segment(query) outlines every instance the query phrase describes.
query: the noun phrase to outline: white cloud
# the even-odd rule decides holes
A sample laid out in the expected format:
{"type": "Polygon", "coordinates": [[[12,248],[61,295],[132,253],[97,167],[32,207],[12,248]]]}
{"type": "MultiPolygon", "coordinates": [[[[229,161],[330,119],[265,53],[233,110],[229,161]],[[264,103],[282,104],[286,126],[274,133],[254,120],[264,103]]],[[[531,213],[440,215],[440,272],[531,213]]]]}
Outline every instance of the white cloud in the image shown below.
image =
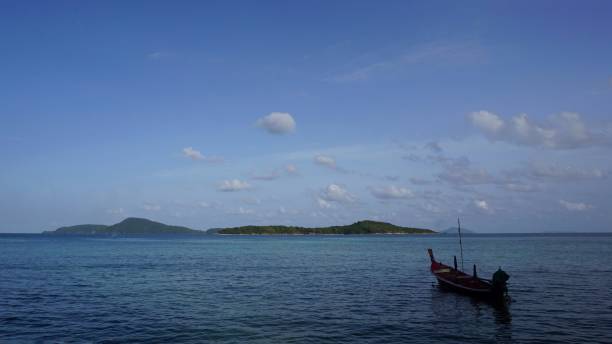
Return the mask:
{"type": "Polygon", "coordinates": [[[183,156],[192,160],[197,161],[218,162],[222,162],[223,160],[222,158],[218,157],[211,156],[211,157],[204,156],[201,152],[197,150],[192,147],[185,147],[187,148],[183,148],[182,153],[183,151],[183,156]]]}
{"type": "Polygon", "coordinates": [[[469,117],[473,125],[489,134],[494,134],[501,131],[505,124],[503,120],[497,115],[487,111],[481,110],[483,111],[474,112],[469,115],[469,117]]]}
{"type": "Polygon", "coordinates": [[[571,202],[563,200],[559,200],[559,204],[569,211],[584,211],[592,208],[594,206],[585,203],[577,202],[579,203],[573,202],[571,202]]]}
{"type": "Polygon", "coordinates": [[[319,197],[317,199],[317,203],[320,208],[324,209],[328,209],[332,208],[332,204],[329,202],[319,197]]]}
{"type": "Polygon", "coordinates": [[[233,179],[231,180],[225,180],[220,183],[218,187],[219,192],[220,191],[227,192],[231,192],[245,190],[250,188],[251,187],[246,181],[242,181],[237,179],[233,179]]]}
{"type": "Polygon", "coordinates": [[[519,145],[542,147],[554,149],[572,149],[592,146],[600,144],[609,144],[612,137],[603,128],[589,128],[578,113],[565,112],[551,116],[545,121],[541,123],[536,123],[530,120],[527,114],[519,114],[507,120],[493,113],[486,111],[478,111],[467,115],[472,124],[481,131],[492,141],[502,141],[519,145]]]}
{"type": "Polygon", "coordinates": [[[196,150],[192,147],[187,147],[183,149],[183,155],[193,160],[204,160],[205,158],[201,153],[200,151],[196,150]]]}
{"type": "Polygon", "coordinates": [[[336,169],[337,166],[334,158],[329,156],[323,155],[318,155],[314,157],[314,160],[315,164],[333,169],[336,169]]]}
{"type": "Polygon", "coordinates": [[[273,134],[286,134],[295,131],[296,123],[293,117],[289,113],[279,112],[273,112],[268,115],[259,119],[257,123],[258,126],[273,134]]]}
{"type": "Polygon", "coordinates": [[[479,210],[483,211],[484,212],[491,212],[492,210],[486,200],[475,200],[474,202],[474,206],[479,210]]]}
{"type": "Polygon", "coordinates": [[[339,185],[335,184],[330,184],[320,193],[320,198],[326,201],[332,202],[345,203],[350,203],[356,201],[356,197],[347,191],[346,189],[339,185]]]}
{"type": "Polygon", "coordinates": [[[370,190],[371,194],[377,198],[382,199],[405,199],[413,196],[412,191],[408,189],[403,187],[399,187],[392,185],[388,186],[380,187],[371,187],[370,190]]]}

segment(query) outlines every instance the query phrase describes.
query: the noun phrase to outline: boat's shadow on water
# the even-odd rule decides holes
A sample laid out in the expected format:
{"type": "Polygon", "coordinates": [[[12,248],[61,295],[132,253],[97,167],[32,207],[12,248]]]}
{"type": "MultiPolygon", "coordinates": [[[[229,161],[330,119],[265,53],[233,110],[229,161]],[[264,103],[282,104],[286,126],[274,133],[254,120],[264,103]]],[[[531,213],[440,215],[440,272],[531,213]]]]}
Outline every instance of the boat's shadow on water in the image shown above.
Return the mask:
{"type": "Polygon", "coordinates": [[[495,342],[512,342],[512,318],[510,305],[498,305],[482,300],[450,291],[436,284],[432,284],[431,299],[431,305],[435,323],[444,324],[444,328],[449,331],[460,333],[467,339],[473,336],[475,339],[477,333],[490,332],[495,338],[495,342]]]}

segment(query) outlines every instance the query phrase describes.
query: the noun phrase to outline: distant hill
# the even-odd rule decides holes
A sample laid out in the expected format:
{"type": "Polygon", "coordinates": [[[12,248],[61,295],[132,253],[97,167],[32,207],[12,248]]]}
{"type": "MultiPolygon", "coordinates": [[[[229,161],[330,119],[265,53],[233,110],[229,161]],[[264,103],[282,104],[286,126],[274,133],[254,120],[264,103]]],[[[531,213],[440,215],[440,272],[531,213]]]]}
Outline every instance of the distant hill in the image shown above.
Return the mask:
{"type": "Polygon", "coordinates": [[[423,229],[397,226],[389,223],[365,220],[357,222],[350,225],[313,228],[288,226],[247,226],[239,227],[208,230],[212,234],[254,234],[273,235],[278,234],[283,235],[303,235],[326,234],[339,234],[343,235],[350,234],[433,234],[437,232],[427,229],[423,229]]]}
{"type": "Polygon", "coordinates": [[[81,225],[59,228],[53,231],[47,231],[43,234],[64,235],[157,235],[168,234],[181,235],[185,234],[196,235],[206,234],[206,232],[198,230],[194,230],[186,227],[172,226],[142,218],[128,218],[118,223],[110,226],[100,225],[81,225]]]}
{"type": "MultiPolygon", "coordinates": [[[[450,227],[445,230],[441,231],[440,234],[453,234],[458,235],[458,227],[450,227]]],[[[477,233],[467,228],[463,228],[462,226],[461,231],[461,233],[464,234],[475,234],[477,233]]]]}

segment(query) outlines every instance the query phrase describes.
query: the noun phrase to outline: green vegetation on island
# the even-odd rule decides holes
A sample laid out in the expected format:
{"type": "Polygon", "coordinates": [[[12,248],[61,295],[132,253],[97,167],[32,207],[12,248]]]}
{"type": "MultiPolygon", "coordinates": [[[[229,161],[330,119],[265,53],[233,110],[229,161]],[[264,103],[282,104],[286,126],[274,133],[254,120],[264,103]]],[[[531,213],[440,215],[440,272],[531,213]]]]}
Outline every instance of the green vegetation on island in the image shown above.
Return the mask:
{"type": "Polygon", "coordinates": [[[435,234],[434,230],[397,226],[389,223],[365,220],[357,222],[350,225],[312,228],[289,226],[246,226],[231,228],[208,230],[215,234],[246,235],[301,235],[334,234],[338,235],[359,234],[435,234]]]}
{"type": "Polygon", "coordinates": [[[110,226],[102,225],[79,225],[59,228],[53,231],[47,231],[43,234],[66,235],[108,235],[112,236],[117,235],[164,235],[168,234],[177,235],[199,235],[206,234],[206,232],[179,226],[172,226],[142,218],[128,218],[118,223],[110,226]]]}

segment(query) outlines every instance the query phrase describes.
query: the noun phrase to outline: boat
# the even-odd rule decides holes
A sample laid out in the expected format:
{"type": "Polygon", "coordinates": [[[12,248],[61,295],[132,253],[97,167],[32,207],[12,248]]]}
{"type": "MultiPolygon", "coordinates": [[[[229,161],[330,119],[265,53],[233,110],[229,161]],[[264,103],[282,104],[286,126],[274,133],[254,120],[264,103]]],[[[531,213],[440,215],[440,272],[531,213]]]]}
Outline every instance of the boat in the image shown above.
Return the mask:
{"type": "MultiPolygon", "coordinates": [[[[433,251],[430,247],[428,250],[431,262],[431,272],[436,278],[440,286],[445,289],[468,295],[488,301],[497,304],[506,304],[510,302],[510,298],[507,292],[507,282],[510,276],[500,268],[494,273],[491,280],[478,277],[475,264],[473,267],[473,273],[470,275],[458,269],[456,255],[454,258],[454,263],[452,267],[437,261],[434,256],[433,251]]],[[[460,222],[458,221],[459,225],[458,229],[460,238],[461,254],[461,262],[463,267],[463,256],[461,238],[460,222]]]]}

